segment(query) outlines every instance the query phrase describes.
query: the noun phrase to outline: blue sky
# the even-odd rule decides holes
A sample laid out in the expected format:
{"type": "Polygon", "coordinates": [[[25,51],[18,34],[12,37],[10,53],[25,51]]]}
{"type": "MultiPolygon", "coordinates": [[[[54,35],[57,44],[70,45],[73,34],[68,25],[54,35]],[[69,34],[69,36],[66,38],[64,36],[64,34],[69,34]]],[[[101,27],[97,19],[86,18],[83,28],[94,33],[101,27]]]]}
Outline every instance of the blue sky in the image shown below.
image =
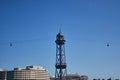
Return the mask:
{"type": "Polygon", "coordinates": [[[55,68],[54,66],[55,62],[56,46],[55,42],[56,36],[59,31],[60,27],[62,31],[65,36],[66,42],[65,46],[67,63],[68,64],[67,69],[68,73],[79,73],[80,75],[85,74],[83,75],[88,75],[90,79],[95,78],[120,78],[120,36],[119,38],[120,30],[120,1],[118,0],[0,0],[0,68],[11,70],[15,67],[24,67],[30,65],[34,65],[43,66],[47,69],[48,69],[50,74],[54,76],[55,68]],[[106,43],[110,43],[109,47],[106,46],[106,43]],[[10,43],[12,43],[12,47],[9,46],[10,43]]]}

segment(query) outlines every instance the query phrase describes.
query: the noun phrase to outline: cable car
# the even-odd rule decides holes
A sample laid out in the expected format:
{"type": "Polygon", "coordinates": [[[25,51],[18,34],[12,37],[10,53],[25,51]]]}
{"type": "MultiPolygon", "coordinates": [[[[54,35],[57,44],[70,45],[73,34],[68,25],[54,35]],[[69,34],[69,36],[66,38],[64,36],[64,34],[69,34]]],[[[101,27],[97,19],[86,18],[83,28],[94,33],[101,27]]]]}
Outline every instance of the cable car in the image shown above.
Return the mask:
{"type": "Polygon", "coordinates": [[[111,46],[109,45],[111,44],[107,43],[107,47],[111,46]]]}

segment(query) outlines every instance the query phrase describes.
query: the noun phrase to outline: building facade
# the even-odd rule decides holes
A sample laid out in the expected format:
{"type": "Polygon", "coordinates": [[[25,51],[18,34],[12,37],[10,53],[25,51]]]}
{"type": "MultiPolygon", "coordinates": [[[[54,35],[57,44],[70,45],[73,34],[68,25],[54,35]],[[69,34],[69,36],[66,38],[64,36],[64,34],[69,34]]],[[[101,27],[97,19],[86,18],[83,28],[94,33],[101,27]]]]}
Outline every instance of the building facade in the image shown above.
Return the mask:
{"type": "MultiPolygon", "coordinates": [[[[7,72],[6,80],[46,80],[50,80],[50,77],[48,71],[42,67],[38,66],[28,66],[25,68],[14,68],[14,70],[8,71],[7,72]]],[[[4,80],[6,79],[0,79],[0,80],[4,80]]]]}
{"type": "Polygon", "coordinates": [[[0,69],[0,80],[7,80],[7,71],[5,70],[0,69]]]}

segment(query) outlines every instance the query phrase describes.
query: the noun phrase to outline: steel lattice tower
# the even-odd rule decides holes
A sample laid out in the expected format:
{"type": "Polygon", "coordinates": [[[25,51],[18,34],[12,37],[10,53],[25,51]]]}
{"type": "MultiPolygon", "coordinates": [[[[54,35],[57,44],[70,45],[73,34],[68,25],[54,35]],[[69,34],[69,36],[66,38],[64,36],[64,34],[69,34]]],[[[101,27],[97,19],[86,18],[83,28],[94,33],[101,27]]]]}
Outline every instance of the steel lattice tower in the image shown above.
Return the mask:
{"type": "Polygon", "coordinates": [[[65,44],[64,35],[60,32],[59,32],[56,37],[56,42],[55,40],[56,44],[56,60],[55,69],[56,67],[55,74],[55,79],[58,80],[65,80],[65,77],[67,73],[66,67],[67,67],[65,53],[65,44]]]}

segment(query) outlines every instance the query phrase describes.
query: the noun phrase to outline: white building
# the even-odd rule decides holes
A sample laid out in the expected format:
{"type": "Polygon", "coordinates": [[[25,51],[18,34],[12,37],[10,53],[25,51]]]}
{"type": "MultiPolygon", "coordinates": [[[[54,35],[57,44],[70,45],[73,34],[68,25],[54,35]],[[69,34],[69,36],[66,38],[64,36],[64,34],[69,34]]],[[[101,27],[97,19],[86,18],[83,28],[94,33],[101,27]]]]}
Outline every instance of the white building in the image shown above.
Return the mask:
{"type": "Polygon", "coordinates": [[[7,72],[6,75],[7,73],[6,78],[3,73],[2,71],[1,73],[1,79],[0,80],[7,80],[5,79],[10,80],[50,80],[50,78],[49,74],[47,70],[40,66],[28,66],[25,68],[14,68],[14,70],[9,71],[5,71],[7,72]],[[4,77],[7,79],[2,78],[4,77]]]}

